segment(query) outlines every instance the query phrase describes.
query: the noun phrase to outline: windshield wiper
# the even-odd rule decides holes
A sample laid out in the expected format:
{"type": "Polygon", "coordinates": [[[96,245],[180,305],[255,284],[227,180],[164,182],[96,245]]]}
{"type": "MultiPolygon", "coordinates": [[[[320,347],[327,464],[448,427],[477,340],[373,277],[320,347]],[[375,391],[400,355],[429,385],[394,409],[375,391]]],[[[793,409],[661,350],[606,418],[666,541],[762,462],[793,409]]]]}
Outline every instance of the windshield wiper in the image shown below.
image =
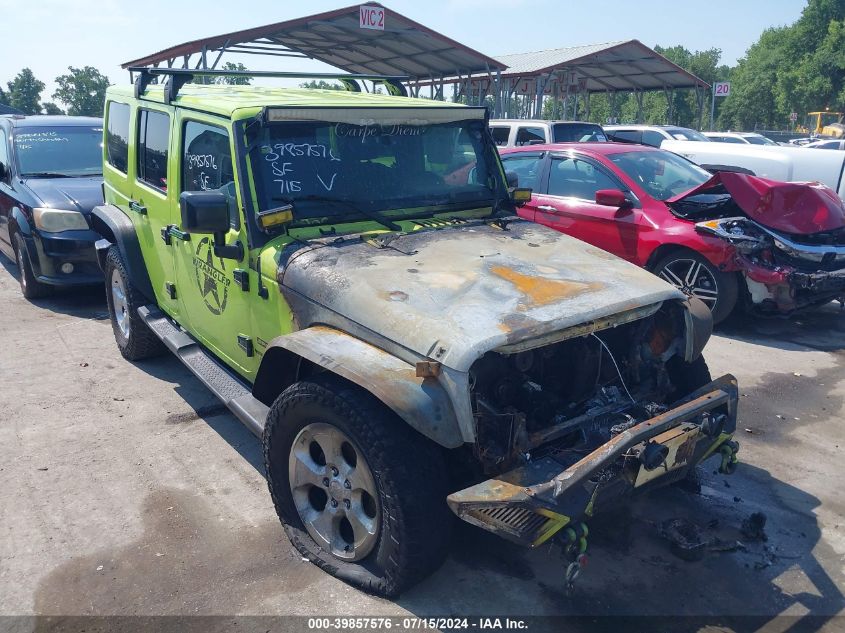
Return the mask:
{"type": "Polygon", "coordinates": [[[68,174],[55,172],[31,172],[22,174],[22,178],[34,177],[37,178],[69,178],[74,177],[68,174]]]}
{"type": "Polygon", "coordinates": [[[342,205],[356,213],[360,214],[377,222],[392,231],[402,231],[402,227],[377,212],[365,210],[345,200],[328,196],[323,196],[311,194],[306,196],[297,198],[271,198],[275,201],[278,200],[287,202],[295,206],[297,201],[309,201],[333,203],[342,205]]]}

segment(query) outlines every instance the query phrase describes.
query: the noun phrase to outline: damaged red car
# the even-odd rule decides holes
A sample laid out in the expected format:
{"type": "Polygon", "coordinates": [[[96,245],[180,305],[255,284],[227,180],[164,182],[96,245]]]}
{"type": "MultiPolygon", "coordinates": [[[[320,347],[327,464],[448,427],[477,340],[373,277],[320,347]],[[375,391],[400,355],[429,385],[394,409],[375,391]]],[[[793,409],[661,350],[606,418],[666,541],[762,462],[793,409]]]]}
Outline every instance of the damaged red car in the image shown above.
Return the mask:
{"type": "Polygon", "coordinates": [[[845,298],[845,207],[835,192],[817,183],[784,183],[733,172],[712,174],[674,153],[650,147],[610,143],[534,145],[500,151],[511,183],[534,189],[531,201],[519,210],[520,216],[562,231],[646,268],[709,305],[716,323],[724,319],[738,306],[758,312],[784,314],[845,298]]]}

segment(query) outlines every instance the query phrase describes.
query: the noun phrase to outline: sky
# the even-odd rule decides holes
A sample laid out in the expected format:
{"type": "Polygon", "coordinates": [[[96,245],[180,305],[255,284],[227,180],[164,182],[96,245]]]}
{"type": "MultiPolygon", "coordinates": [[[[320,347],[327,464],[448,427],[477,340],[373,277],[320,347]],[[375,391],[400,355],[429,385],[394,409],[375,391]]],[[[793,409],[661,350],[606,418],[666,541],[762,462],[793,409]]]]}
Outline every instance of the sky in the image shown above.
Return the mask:
{"type": "MultiPolygon", "coordinates": [[[[385,6],[490,56],[637,38],[648,46],[680,44],[693,51],[717,47],[723,51],[722,63],[733,65],[766,28],[794,23],[807,3],[803,0],[709,0],[700,3],[687,0],[483,0],[381,0],[385,6]]],[[[218,0],[33,0],[0,0],[0,14],[13,19],[4,20],[4,53],[0,58],[0,85],[5,86],[22,68],[28,67],[47,85],[41,101],[52,100],[56,76],[67,72],[67,66],[94,66],[116,83],[128,83],[128,75],[119,64],[186,41],[303,16],[352,5],[351,0],[251,0],[231,3],[218,0]]],[[[321,64],[277,58],[229,57],[223,60],[244,61],[250,68],[313,72],[328,69],[321,64]]]]}

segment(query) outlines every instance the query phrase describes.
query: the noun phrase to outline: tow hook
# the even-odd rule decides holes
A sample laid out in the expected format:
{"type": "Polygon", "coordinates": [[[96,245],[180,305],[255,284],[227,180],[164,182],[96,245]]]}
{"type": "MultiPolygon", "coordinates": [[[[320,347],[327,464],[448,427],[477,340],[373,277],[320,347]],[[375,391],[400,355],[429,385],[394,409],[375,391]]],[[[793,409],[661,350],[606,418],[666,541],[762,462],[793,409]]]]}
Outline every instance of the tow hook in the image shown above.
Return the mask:
{"type": "Polygon", "coordinates": [[[721,463],[718,471],[723,474],[731,474],[735,472],[738,462],[737,453],[739,449],[739,444],[734,441],[726,441],[719,449],[721,456],[721,463]]]}
{"type": "Polygon", "coordinates": [[[582,521],[559,531],[557,537],[562,549],[562,557],[569,562],[566,568],[565,574],[566,592],[571,591],[577,578],[588,563],[588,557],[586,553],[587,545],[588,528],[582,521]]]}

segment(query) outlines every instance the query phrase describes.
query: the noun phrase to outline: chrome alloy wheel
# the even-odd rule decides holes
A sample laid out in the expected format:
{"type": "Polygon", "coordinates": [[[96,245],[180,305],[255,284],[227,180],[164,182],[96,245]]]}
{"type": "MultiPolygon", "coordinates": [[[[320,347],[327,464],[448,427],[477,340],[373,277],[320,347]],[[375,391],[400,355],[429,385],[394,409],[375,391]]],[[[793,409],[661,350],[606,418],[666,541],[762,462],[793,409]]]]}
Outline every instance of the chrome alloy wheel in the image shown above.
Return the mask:
{"type": "Polygon", "coordinates": [[[718,284],[710,271],[700,262],[694,259],[679,258],[670,262],[658,272],[658,276],[681,290],[688,295],[696,297],[705,303],[712,311],[718,300],[718,284]]]}
{"type": "Polygon", "coordinates": [[[130,329],[128,307],[125,287],[119,271],[113,268],[111,276],[111,294],[116,324],[124,337],[128,340],[130,333],[130,329]]]}
{"type": "Polygon", "coordinates": [[[344,561],[357,561],[367,556],[377,544],[381,514],[378,493],[373,475],[363,456],[344,432],[329,424],[316,422],[304,427],[296,436],[289,455],[289,483],[294,503],[307,532],[325,550],[344,561]]]}

